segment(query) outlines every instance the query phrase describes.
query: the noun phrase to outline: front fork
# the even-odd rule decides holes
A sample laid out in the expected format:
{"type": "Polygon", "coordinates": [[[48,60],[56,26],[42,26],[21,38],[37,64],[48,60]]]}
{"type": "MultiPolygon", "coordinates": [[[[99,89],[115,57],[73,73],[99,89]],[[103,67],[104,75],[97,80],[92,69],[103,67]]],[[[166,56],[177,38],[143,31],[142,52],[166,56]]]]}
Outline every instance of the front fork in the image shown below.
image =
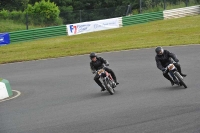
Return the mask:
{"type": "MultiPolygon", "coordinates": [[[[177,77],[176,78],[174,74],[177,70],[178,73],[177,69],[173,70],[170,70],[169,73],[171,77],[176,84],[176,81],[178,85],[179,83],[179,79],[177,77]]],[[[181,76],[180,75],[180,77],[181,77],[181,76]]]]}
{"type": "Polygon", "coordinates": [[[171,70],[169,72],[170,75],[173,79],[174,80],[177,78],[174,76],[174,72],[175,71],[171,70]]]}

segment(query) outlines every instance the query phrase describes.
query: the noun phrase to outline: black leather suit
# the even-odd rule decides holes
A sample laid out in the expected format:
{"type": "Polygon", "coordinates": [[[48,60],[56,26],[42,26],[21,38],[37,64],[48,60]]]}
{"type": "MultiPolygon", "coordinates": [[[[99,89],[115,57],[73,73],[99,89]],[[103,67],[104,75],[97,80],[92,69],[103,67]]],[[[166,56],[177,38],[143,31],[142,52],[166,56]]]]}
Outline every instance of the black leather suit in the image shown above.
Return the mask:
{"type": "MultiPolygon", "coordinates": [[[[172,63],[173,63],[172,58],[175,62],[179,62],[179,61],[176,56],[176,55],[166,50],[165,49],[162,55],[156,55],[155,58],[157,66],[157,68],[161,70],[162,71],[164,71],[167,66],[172,63]]],[[[177,69],[178,70],[180,74],[182,74],[181,69],[181,68],[180,64],[176,63],[174,64],[177,69]]],[[[171,81],[171,79],[168,74],[169,73],[163,73],[163,76],[167,79],[171,81]]]]}
{"type": "MultiPolygon", "coordinates": [[[[94,73],[98,70],[102,68],[103,68],[104,64],[108,64],[108,62],[101,57],[95,57],[98,59],[96,61],[92,61],[90,62],[90,66],[92,73],[94,73]]],[[[94,78],[95,81],[101,88],[105,88],[104,87],[100,81],[99,78],[100,78],[98,74],[96,74],[94,78]]],[[[105,70],[106,71],[110,73],[116,83],[116,77],[114,72],[110,69],[106,67],[105,70]]]]}

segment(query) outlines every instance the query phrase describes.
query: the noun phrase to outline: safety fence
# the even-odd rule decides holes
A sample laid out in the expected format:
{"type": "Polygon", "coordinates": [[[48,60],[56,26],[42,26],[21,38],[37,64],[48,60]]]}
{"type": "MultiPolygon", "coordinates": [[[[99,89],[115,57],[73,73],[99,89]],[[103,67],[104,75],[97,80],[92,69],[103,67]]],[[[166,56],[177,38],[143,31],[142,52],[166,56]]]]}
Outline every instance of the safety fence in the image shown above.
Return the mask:
{"type": "MultiPolygon", "coordinates": [[[[134,15],[131,16],[119,17],[119,27],[137,24],[144,23],[152,21],[159,20],[174,18],[187,16],[190,15],[195,15],[200,14],[200,5],[195,6],[189,7],[175,9],[162,11],[156,12],[147,13],[134,15]]],[[[43,38],[49,37],[53,37],[57,36],[66,35],[68,34],[67,31],[66,25],[63,25],[59,26],[54,26],[50,27],[42,28],[27,30],[12,32],[8,33],[10,34],[10,42],[12,43],[16,42],[25,41],[43,38]]]]}
{"type": "Polygon", "coordinates": [[[31,40],[43,38],[52,37],[64,35],[66,35],[66,25],[63,25],[59,26],[54,26],[50,27],[42,28],[27,30],[17,31],[8,33],[10,34],[10,43],[18,42],[22,41],[26,41],[31,40]]]}
{"type": "Polygon", "coordinates": [[[155,12],[149,13],[139,14],[131,16],[122,17],[123,25],[124,26],[132,25],[135,24],[144,23],[157,20],[162,20],[163,18],[163,12],[161,11],[157,12],[155,12]]]}
{"type": "Polygon", "coordinates": [[[200,14],[200,5],[196,6],[194,6],[182,8],[175,9],[163,11],[164,19],[167,19],[178,18],[187,16],[196,15],[200,14]]]}

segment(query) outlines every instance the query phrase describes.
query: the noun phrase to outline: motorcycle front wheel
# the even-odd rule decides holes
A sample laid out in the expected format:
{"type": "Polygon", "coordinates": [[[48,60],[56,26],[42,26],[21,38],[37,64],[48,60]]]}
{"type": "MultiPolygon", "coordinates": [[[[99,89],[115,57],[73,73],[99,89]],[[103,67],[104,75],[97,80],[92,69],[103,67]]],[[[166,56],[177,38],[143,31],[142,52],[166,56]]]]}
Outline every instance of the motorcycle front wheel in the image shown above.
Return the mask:
{"type": "Polygon", "coordinates": [[[178,72],[175,72],[174,74],[178,79],[180,82],[184,87],[185,88],[187,88],[187,85],[186,85],[178,72]]]}
{"type": "Polygon", "coordinates": [[[104,80],[104,84],[107,90],[110,94],[111,95],[115,94],[114,93],[114,89],[112,87],[112,83],[109,79],[105,79],[107,80],[104,80]]]}

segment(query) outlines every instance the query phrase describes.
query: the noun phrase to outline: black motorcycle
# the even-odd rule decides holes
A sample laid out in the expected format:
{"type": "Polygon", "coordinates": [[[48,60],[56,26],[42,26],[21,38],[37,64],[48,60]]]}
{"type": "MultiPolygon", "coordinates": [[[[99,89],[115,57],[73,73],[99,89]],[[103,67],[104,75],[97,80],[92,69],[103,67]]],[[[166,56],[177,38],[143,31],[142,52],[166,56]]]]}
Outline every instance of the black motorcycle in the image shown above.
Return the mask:
{"type": "Polygon", "coordinates": [[[170,72],[168,73],[170,77],[174,82],[176,84],[180,86],[185,86],[183,87],[187,88],[187,86],[183,80],[184,79],[180,74],[174,64],[176,62],[174,62],[170,64],[166,67],[166,71],[167,70],[170,72]]]}
{"type": "Polygon", "coordinates": [[[104,66],[103,68],[98,70],[97,72],[100,77],[100,78],[104,85],[107,91],[112,95],[115,93],[114,87],[115,89],[116,85],[116,84],[111,75],[111,74],[106,71],[105,72],[104,66]]]}

